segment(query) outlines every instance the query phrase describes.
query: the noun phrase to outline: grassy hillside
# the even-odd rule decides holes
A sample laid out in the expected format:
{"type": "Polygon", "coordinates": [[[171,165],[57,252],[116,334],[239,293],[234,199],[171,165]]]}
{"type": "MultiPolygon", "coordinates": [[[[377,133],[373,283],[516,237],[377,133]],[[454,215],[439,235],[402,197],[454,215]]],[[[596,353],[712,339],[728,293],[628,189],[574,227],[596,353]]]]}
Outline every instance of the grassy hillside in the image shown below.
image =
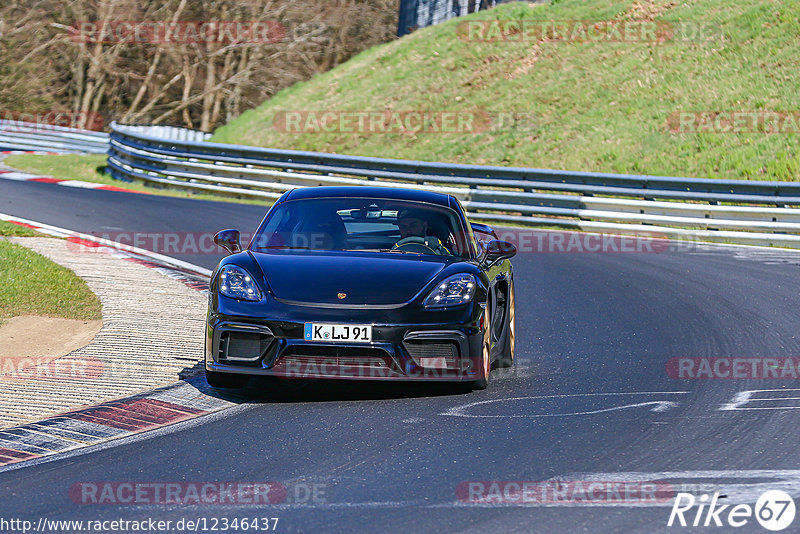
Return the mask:
{"type": "Polygon", "coordinates": [[[800,143],[798,133],[672,133],[667,119],[677,111],[800,111],[797,75],[800,68],[800,3],[763,0],[723,0],[649,1],[554,0],[548,5],[509,4],[421,30],[394,42],[372,48],[331,71],[291,87],[218,130],[212,140],[219,142],[400,158],[582,170],[705,177],[800,180],[800,143]],[[655,21],[676,29],[674,36],[661,42],[560,42],[533,40],[476,43],[459,37],[467,21],[488,20],[590,20],[655,21]],[[398,133],[281,131],[281,116],[297,110],[342,111],[479,111],[493,118],[487,130],[456,133],[398,133]],[[501,121],[500,114],[516,114],[514,125],[507,118],[501,121]]]}

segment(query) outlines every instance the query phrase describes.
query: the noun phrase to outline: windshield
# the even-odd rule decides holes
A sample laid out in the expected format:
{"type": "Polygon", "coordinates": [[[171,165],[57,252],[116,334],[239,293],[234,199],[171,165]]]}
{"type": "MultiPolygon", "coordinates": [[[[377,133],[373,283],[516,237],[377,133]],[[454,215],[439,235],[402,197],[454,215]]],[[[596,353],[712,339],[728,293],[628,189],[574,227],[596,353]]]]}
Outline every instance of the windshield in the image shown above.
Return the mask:
{"type": "Polygon", "coordinates": [[[280,249],[343,251],[363,251],[468,257],[469,253],[458,214],[454,210],[424,203],[390,200],[377,200],[358,198],[325,198],[288,201],[280,204],[271,211],[253,238],[249,250],[260,251],[280,249]]]}

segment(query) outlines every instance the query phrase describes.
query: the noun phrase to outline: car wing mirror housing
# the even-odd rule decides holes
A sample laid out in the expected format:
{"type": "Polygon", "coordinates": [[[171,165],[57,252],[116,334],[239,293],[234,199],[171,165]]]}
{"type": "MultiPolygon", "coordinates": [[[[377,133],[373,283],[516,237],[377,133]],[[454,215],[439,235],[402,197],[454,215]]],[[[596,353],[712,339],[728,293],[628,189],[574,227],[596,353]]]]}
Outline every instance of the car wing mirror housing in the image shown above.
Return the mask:
{"type": "Polygon", "coordinates": [[[218,232],[214,237],[214,243],[227,251],[229,255],[241,252],[240,233],[237,229],[226,229],[218,232]]]}
{"type": "Polygon", "coordinates": [[[491,264],[505,259],[509,259],[515,256],[517,252],[515,245],[506,241],[498,240],[492,240],[487,243],[485,247],[485,261],[491,264]]]}

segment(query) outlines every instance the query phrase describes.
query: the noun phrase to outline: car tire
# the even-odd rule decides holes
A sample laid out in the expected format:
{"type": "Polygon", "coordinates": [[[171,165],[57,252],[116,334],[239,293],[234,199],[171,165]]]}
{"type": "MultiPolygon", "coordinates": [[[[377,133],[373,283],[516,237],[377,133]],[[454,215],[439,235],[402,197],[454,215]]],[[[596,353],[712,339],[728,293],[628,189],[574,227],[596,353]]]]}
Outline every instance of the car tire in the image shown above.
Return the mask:
{"type": "Polygon", "coordinates": [[[249,376],[241,374],[223,373],[205,370],[206,380],[211,387],[218,388],[238,389],[246,386],[249,380],[249,376]]]}
{"type": "Polygon", "coordinates": [[[507,309],[505,315],[506,322],[502,340],[502,349],[500,355],[497,360],[497,368],[508,368],[513,366],[515,351],[515,300],[513,278],[509,286],[509,290],[507,298],[507,309]]]}
{"type": "Polygon", "coordinates": [[[472,390],[483,390],[487,388],[490,377],[491,369],[491,329],[490,320],[491,314],[488,304],[487,308],[484,312],[486,319],[486,323],[484,327],[482,356],[479,365],[479,369],[481,376],[479,379],[472,382],[472,390]]]}

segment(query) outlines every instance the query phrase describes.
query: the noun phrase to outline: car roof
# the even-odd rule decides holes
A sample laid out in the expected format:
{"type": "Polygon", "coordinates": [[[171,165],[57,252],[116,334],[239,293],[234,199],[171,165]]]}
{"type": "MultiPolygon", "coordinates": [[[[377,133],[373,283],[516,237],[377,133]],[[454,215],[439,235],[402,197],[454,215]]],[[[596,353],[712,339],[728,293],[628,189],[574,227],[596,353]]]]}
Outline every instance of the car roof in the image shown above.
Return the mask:
{"type": "Polygon", "coordinates": [[[450,195],[416,189],[389,187],[361,186],[319,186],[293,189],[287,193],[283,201],[316,198],[348,197],[357,198],[368,198],[394,200],[402,200],[424,202],[450,207],[450,195]]]}

